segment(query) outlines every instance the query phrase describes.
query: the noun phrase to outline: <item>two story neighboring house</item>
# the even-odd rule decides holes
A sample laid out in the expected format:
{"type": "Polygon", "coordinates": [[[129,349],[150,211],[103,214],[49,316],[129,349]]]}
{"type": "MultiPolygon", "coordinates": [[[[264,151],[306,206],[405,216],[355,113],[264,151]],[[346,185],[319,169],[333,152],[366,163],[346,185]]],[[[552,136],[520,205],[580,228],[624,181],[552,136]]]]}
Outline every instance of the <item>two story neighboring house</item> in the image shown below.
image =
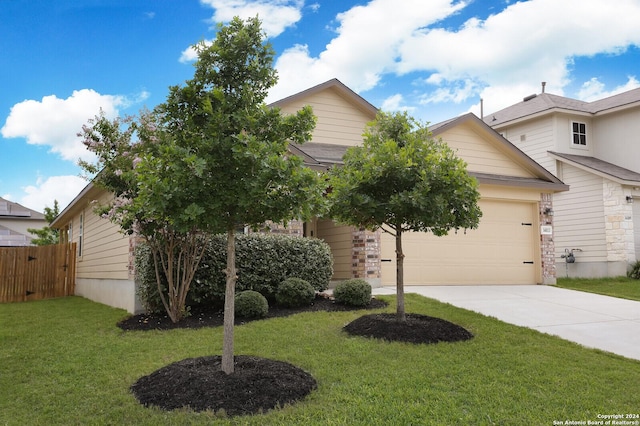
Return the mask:
{"type": "Polygon", "coordinates": [[[33,235],[27,231],[29,228],[38,229],[48,225],[43,214],[13,202],[0,198],[0,247],[30,246],[33,235]]]}
{"type": "Polygon", "coordinates": [[[570,191],[555,193],[553,203],[555,252],[558,276],[589,277],[620,276],[626,273],[630,264],[640,259],[640,88],[592,102],[586,102],[545,93],[543,82],[542,93],[525,97],[522,102],[485,116],[485,122],[570,187],[570,191]]]}

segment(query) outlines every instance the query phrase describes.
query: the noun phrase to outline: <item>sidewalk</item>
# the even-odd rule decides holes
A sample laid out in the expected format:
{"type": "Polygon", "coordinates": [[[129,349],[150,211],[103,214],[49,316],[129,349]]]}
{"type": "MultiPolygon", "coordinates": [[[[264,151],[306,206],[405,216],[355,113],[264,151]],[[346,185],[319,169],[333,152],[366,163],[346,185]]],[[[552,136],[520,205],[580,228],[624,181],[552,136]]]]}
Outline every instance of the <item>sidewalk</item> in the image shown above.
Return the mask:
{"type": "MultiPolygon", "coordinates": [[[[543,285],[501,285],[489,286],[405,286],[405,293],[415,293],[502,320],[509,323],[530,328],[590,347],[599,349],[634,359],[640,360],[640,302],[543,285]]],[[[373,294],[395,294],[395,287],[373,288],[373,294]]]]}

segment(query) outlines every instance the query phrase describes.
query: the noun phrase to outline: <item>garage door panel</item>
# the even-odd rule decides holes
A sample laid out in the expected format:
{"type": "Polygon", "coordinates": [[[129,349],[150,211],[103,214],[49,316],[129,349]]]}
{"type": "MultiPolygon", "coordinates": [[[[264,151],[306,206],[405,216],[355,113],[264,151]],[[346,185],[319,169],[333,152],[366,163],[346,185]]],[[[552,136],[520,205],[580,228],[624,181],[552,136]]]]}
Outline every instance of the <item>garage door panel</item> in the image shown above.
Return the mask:
{"type": "MultiPolygon", "coordinates": [[[[536,204],[519,202],[491,201],[484,200],[479,203],[484,215],[477,230],[452,232],[447,236],[437,237],[429,233],[403,233],[403,249],[405,256],[405,284],[411,285],[478,284],[535,284],[537,263],[535,255],[536,248],[533,221],[536,204]]],[[[391,285],[395,284],[395,239],[385,234],[382,241],[382,258],[392,261],[382,263],[382,283],[391,285]]]]}

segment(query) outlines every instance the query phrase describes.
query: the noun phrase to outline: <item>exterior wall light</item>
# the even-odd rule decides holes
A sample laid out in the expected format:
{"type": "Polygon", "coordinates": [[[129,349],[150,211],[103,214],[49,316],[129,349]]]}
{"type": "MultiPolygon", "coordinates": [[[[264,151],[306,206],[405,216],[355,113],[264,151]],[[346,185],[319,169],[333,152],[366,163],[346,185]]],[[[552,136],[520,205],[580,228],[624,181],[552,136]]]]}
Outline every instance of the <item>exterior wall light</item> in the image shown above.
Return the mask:
{"type": "Polygon", "coordinates": [[[633,203],[634,199],[633,200],[633,196],[626,196],[626,202],[629,203],[633,203]]]}
{"type": "Polygon", "coordinates": [[[547,207],[546,209],[545,207],[544,214],[548,216],[553,216],[554,214],[554,212],[552,208],[547,207]]]}

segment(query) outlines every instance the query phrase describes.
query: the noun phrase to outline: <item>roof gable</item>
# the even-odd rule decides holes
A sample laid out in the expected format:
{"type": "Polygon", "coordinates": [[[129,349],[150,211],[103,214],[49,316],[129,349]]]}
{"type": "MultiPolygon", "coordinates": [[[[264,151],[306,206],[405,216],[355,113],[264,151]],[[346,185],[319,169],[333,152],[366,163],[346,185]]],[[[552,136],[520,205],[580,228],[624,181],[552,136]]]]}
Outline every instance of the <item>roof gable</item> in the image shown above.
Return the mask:
{"type": "Polygon", "coordinates": [[[378,109],[337,79],[335,78],[300,92],[277,101],[269,105],[271,107],[276,107],[284,109],[288,106],[293,104],[298,105],[305,105],[305,102],[323,92],[332,91],[354,107],[359,109],[365,114],[375,118],[378,109]]]}
{"type": "Polygon", "coordinates": [[[316,126],[312,136],[312,142],[322,144],[353,146],[360,145],[362,141],[362,135],[367,124],[375,119],[378,110],[372,105],[336,79],[334,79],[274,103],[269,106],[280,108],[284,114],[292,114],[307,105],[311,106],[314,114],[317,118],[316,126]]]}
{"type": "Polygon", "coordinates": [[[451,120],[430,127],[433,135],[440,138],[449,146],[456,151],[457,155],[467,163],[467,170],[481,181],[488,180],[505,183],[510,182],[520,185],[524,183],[536,183],[542,186],[556,186],[557,191],[569,189],[559,179],[545,169],[473,114],[469,113],[451,120]]]}

